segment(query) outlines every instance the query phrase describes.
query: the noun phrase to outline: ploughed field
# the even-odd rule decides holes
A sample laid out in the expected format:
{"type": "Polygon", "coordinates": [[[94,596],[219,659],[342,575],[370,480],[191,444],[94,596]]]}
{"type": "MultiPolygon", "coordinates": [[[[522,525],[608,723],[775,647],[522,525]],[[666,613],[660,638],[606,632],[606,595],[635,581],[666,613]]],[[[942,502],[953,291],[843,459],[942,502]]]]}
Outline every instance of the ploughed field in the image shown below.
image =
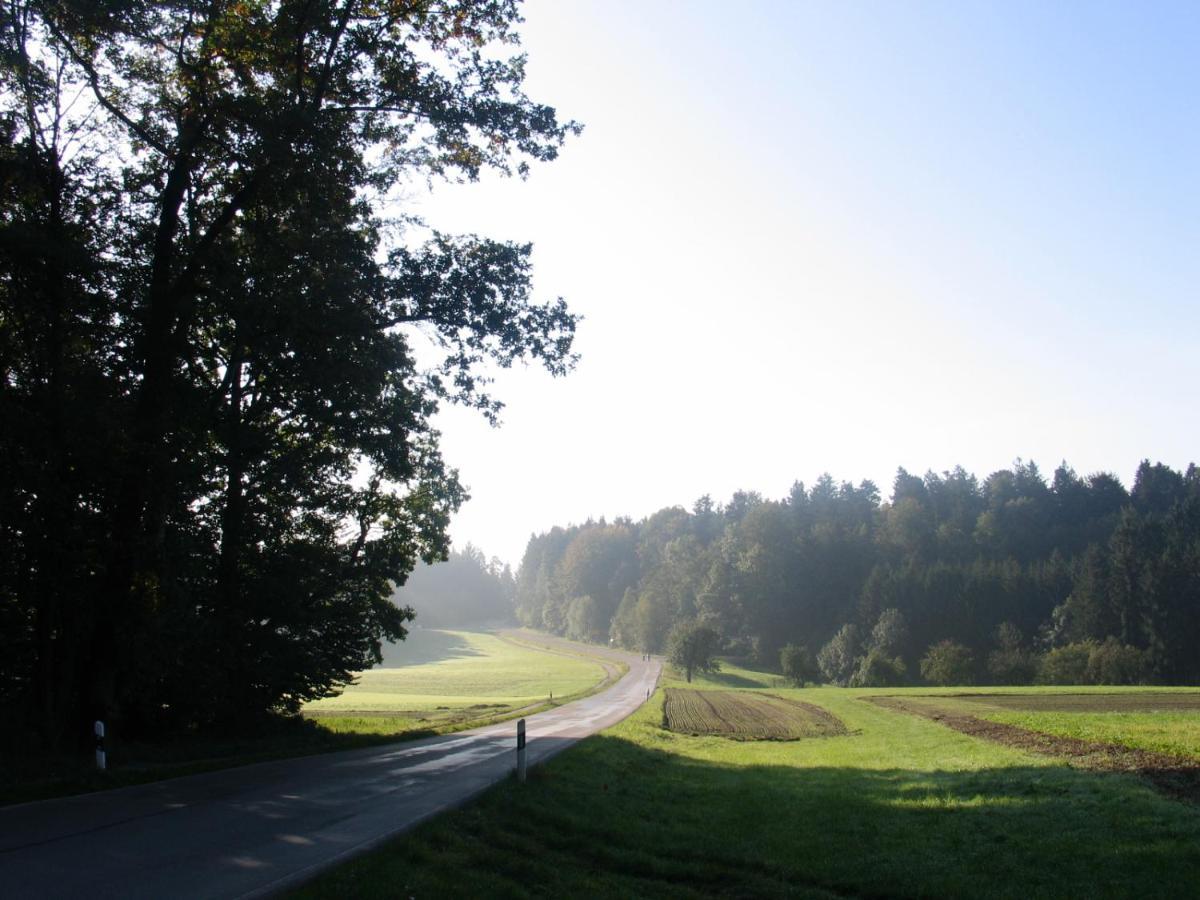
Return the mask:
{"type": "Polygon", "coordinates": [[[847,731],[841,721],[820,707],[800,701],[784,699],[771,694],[734,691],[706,691],[676,688],[667,688],[662,711],[664,726],[674,732],[695,735],[712,735],[741,740],[787,740],[843,734],[847,731]]]}

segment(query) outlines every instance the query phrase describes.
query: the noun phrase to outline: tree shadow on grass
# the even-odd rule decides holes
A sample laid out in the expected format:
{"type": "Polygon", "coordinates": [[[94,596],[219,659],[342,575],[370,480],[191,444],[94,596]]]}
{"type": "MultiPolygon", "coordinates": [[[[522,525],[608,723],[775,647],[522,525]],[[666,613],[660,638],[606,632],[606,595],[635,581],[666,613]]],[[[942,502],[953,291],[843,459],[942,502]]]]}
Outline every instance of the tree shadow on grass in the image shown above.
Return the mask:
{"type": "Polygon", "coordinates": [[[492,895],[527,895],[531,884],[540,896],[649,896],[1062,897],[1194,896],[1200,880],[1200,808],[1163,798],[1134,776],[1081,771],[1062,766],[1019,766],[965,771],[731,765],[677,755],[611,736],[596,736],[533,771],[528,785],[505,784],[486,794],[478,804],[429,824],[391,852],[406,881],[433,893],[462,886],[464,872],[486,872],[492,895]]]}
{"type": "MultiPolygon", "coordinates": [[[[703,683],[709,683],[723,687],[738,688],[763,688],[762,682],[731,673],[719,671],[703,674],[703,683]]],[[[704,684],[697,683],[692,687],[702,687],[704,684]]]]}
{"type": "Polygon", "coordinates": [[[413,629],[404,642],[384,644],[382,648],[383,662],[375,668],[397,668],[429,664],[458,658],[479,657],[484,655],[459,634],[435,629],[413,629]]]}

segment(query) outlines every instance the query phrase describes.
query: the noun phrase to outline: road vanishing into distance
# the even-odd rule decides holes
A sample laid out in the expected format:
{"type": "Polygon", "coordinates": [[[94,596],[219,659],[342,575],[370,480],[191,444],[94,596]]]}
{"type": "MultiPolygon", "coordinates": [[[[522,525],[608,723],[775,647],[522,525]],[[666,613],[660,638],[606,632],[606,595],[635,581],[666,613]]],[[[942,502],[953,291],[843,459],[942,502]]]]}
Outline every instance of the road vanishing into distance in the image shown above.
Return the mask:
{"type": "MultiPolygon", "coordinates": [[[[321,870],[368,849],[442,811],[464,803],[511,772],[516,765],[516,720],[469,731],[384,746],[259,764],[67,798],[0,808],[0,894],[7,898],[157,898],[174,897],[233,898],[266,896],[303,882],[321,870]]],[[[657,682],[661,663],[618,651],[589,647],[594,654],[629,663],[629,673],[603,692],[527,718],[527,764],[538,764],[581,739],[622,720],[643,703],[657,682]]]]}

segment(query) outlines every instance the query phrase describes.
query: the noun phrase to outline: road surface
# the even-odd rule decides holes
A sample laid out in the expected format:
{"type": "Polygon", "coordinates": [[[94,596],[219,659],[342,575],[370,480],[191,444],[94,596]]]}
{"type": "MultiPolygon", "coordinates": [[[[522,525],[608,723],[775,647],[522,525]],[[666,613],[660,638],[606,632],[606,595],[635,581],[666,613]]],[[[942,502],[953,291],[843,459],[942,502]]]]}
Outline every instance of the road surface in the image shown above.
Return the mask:
{"type": "MultiPolygon", "coordinates": [[[[515,720],[466,732],[385,746],[267,763],[74,797],[0,808],[0,895],[7,897],[235,898],[264,896],[305,881],[322,869],[357,854],[446,809],[458,806],[515,769],[515,720]]],[[[584,737],[620,721],[643,703],[657,681],[660,664],[629,653],[596,650],[629,663],[629,673],[604,692],[527,718],[527,763],[535,765],[584,737]]]]}

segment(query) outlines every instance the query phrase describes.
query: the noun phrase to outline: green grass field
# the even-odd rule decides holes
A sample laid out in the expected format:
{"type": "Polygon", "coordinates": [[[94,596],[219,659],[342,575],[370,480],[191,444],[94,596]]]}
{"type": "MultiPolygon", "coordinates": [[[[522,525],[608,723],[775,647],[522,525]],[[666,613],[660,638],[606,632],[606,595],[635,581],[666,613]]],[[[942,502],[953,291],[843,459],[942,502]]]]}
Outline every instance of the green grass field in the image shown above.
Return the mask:
{"type": "Polygon", "coordinates": [[[441,729],[497,718],[555,701],[561,703],[590,691],[605,681],[606,671],[601,664],[588,658],[548,652],[491,633],[414,629],[403,644],[388,646],[382,666],[365,672],[341,694],[305,705],[304,715],[334,732],[401,733],[406,731],[441,729]]]}
{"type": "MultiPolygon", "coordinates": [[[[751,742],[677,734],[663,728],[663,691],[632,717],[534,770],[527,785],[505,782],[466,808],[440,817],[378,852],[331,872],[301,892],[305,897],[576,896],[603,897],[1186,897],[1200,892],[1200,806],[1168,798],[1137,775],[1073,768],[1060,758],[1033,754],[958,733],[936,722],[863,702],[862,697],[882,693],[950,695],[959,691],[878,691],[829,688],[783,689],[775,677],[728,666],[715,677],[697,679],[692,688],[761,690],[816,704],[844,721],[849,734],[785,742],[751,742]]],[[[1044,688],[1006,691],[1040,696],[1083,691],[1044,688]]]]}

